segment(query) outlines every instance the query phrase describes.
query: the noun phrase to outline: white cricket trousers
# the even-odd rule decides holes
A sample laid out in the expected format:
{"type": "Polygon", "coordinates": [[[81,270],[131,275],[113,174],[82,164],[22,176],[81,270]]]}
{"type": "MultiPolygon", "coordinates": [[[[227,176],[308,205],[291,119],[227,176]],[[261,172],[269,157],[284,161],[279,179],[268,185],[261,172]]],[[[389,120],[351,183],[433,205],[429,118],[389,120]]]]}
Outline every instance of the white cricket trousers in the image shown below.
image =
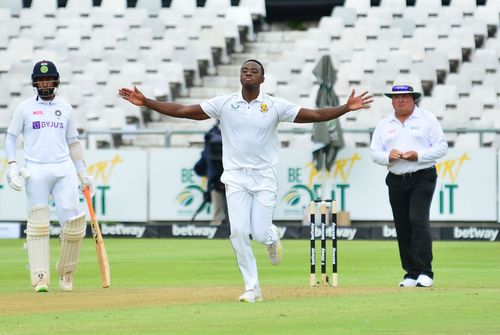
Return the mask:
{"type": "Polygon", "coordinates": [[[278,191],[276,174],[273,168],[259,170],[244,168],[246,169],[224,171],[221,180],[225,185],[231,233],[230,238],[245,285],[245,290],[249,290],[259,287],[259,281],[256,260],[251,246],[250,233],[256,242],[267,245],[271,244],[279,238],[272,228],[272,220],[277,198],[278,191]]]}
{"type": "Polygon", "coordinates": [[[49,202],[49,197],[51,194],[55,203],[57,211],[57,216],[61,226],[67,221],[81,213],[79,201],[80,197],[78,188],[79,183],[75,167],[71,159],[63,162],[57,163],[42,164],[26,161],[26,167],[30,176],[26,180],[26,184],[27,203],[28,211],[35,206],[48,206],[49,202]]]}

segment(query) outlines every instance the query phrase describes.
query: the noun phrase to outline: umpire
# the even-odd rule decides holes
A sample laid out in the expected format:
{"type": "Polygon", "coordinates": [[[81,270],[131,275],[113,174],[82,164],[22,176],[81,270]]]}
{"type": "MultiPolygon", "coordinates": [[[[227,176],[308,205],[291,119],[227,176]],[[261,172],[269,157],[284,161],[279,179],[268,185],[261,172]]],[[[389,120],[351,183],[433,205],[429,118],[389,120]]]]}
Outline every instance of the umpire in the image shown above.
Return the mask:
{"type": "Polygon", "coordinates": [[[389,172],[386,179],[397,235],[399,251],[402,267],[406,272],[399,287],[432,287],[434,274],[432,270],[432,240],[429,220],[431,203],[436,184],[437,175],[435,165],[436,161],[446,155],[448,147],[443,131],[436,117],[430,112],[416,106],[416,101],[421,97],[421,93],[417,92],[409,85],[402,84],[393,86],[391,91],[384,94],[392,100],[393,112],[378,123],[374,132],[371,144],[371,155],[374,162],[378,164],[387,166],[389,172]]]}

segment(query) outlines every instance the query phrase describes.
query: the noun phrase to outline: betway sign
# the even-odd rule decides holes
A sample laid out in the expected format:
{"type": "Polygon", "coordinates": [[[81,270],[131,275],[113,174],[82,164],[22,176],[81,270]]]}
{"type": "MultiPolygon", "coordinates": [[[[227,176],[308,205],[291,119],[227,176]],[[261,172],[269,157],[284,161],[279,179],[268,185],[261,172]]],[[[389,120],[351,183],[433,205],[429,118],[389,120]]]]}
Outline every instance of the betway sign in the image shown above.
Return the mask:
{"type": "Polygon", "coordinates": [[[477,239],[482,240],[495,241],[499,233],[499,229],[485,228],[480,228],[474,227],[466,228],[454,227],[453,234],[454,239],[477,239]]]}

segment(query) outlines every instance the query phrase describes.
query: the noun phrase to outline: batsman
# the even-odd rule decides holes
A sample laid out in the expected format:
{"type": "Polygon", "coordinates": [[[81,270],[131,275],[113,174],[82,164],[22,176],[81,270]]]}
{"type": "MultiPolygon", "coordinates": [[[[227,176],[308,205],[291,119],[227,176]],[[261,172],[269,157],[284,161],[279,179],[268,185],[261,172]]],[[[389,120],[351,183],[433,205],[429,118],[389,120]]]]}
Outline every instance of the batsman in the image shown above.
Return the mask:
{"type": "Polygon", "coordinates": [[[138,106],[144,106],[165,115],[196,120],[203,120],[213,118],[220,121],[223,147],[222,157],[224,170],[221,179],[225,187],[231,233],[230,238],[245,285],[245,290],[239,298],[240,302],[254,302],[263,300],[259,283],[256,260],[252,250],[250,235],[257,242],[265,245],[272,264],[276,265],[282,261],[282,247],[278,230],[272,223],[273,214],[277,201],[278,187],[276,173],[276,165],[278,161],[278,134],[277,127],[280,122],[296,122],[300,123],[325,121],[336,118],[350,111],[370,107],[371,96],[366,92],[356,97],[354,90],[345,105],[320,109],[307,109],[283,99],[266,94],[259,89],[264,80],[264,66],[257,60],[251,59],[244,62],[240,69],[241,91],[213,98],[200,104],[186,106],[174,103],[166,103],[148,99],[137,89],[122,88],[119,92],[122,98],[138,106]]]}
{"type": "Polygon", "coordinates": [[[79,184],[93,188],[91,177],[87,175],[83,151],[75,124],[74,113],[71,105],[56,96],[59,83],[59,74],[53,62],[43,60],[35,64],[31,77],[35,95],[21,103],[15,111],[7,131],[5,146],[9,167],[7,178],[9,186],[16,191],[26,190],[28,212],[26,237],[31,284],[35,292],[47,292],[50,284],[50,262],[49,253],[50,222],[49,197],[54,200],[58,219],[61,226],[60,241],[61,246],[60,255],[56,268],[59,275],[59,286],[62,291],[73,291],[73,275],[77,268],[81,242],[85,235],[86,227],[85,213],[80,210],[79,199],[79,184]],[[17,137],[23,134],[25,168],[20,168],[17,163],[16,150],[17,137]]]}

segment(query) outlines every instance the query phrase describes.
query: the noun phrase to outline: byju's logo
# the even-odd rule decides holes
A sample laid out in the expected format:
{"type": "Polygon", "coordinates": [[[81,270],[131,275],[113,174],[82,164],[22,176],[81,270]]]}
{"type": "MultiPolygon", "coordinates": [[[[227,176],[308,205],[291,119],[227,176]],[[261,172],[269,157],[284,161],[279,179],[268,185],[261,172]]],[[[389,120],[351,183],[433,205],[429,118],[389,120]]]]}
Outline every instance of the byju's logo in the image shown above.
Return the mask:
{"type": "Polygon", "coordinates": [[[62,122],[44,121],[35,121],[31,124],[33,125],[33,129],[50,128],[57,128],[62,129],[64,128],[64,124],[62,122]]]}

